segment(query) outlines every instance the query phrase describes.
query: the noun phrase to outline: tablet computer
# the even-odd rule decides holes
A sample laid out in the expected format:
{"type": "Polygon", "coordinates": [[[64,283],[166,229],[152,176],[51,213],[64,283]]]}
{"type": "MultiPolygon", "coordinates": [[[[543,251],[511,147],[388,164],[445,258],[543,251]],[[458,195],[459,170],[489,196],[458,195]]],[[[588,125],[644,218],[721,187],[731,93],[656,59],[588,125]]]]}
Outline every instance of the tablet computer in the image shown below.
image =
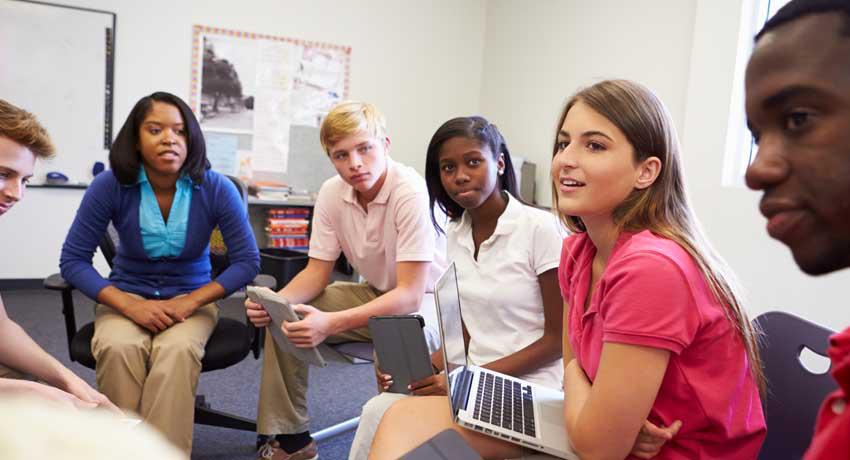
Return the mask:
{"type": "Polygon", "coordinates": [[[420,315],[400,315],[398,316],[374,316],[370,318],[368,323],[377,356],[377,367],[384,373],[392,375],[393,383],[388,392],[409,394],[407,387],[411,383],[433,375],[433,369],[423,329],[424,321],[420,315]]]}
{"type": "Polygon", "coordinates": [[[277,345],[283,352],[290,353],[302,361],[317,367],[326,367],[327,363],[317,348],[313,347],[307,348],[298,347],[291,343],[281,329],[283,321],[294,322],[301,319],[295,312],[287,299],[266,287],[247,286],[247,297],[256,303],[262,305],[271,318],[271,322],[267,327],[277,345]]]}
{"type": "Polygon", "coordinates": [[[426,460],[441,459],[464,460],[481,460],[481,456],[470,447],[454,429],[446,429],[401,457],[400,460],[426,460]]]}

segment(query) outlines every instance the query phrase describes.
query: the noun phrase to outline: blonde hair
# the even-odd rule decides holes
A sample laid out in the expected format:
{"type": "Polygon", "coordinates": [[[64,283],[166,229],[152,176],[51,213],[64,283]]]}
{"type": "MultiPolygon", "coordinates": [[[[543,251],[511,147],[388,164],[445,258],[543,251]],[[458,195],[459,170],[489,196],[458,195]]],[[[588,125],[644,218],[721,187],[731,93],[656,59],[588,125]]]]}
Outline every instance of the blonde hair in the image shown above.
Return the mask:
{"type": "Polygon", "coordinates": [[[386,124],[385,117],[375,105],[366,102],[350,101],[344,101],[334,107],[323,120],[320,130],[320,140],[323,148],[329,155],[331,146],[346,137],[364,131],[377,138],[386,137],[386,124]]]}
{"type": "Polygon", "coordinates": [[[187,456],[169,443],[163,435],[145,423],[131,424],[117,416],[102,409],[76,410],[57,405],[47,400],[5,395],[0,397],[0,449],[0,458],[7,460],[26,460],[36,458],[59,458],[69,460],[111,460],[117,458],[124,460],[186,460],[187,456]]]}
{"type": "Polygon", "coordinates": [[[17,107],[0,98],[0,136],[5,137],[27,148],[37,157],[48,158],[54,155],[55,148],[46,129],[42,126],[34,115],[27,111],[17,107]]]}
{"type": "MultiPolygon", "coordinates": [[[[569,111],[576,103],[581,102],[606,118],[623,132],[634,150],[634,161],[637,163],[654,156],[660,159],[662,166],[659,176],[651,186],[644,189],[635,189],[613,212],[614,222],[623,231],[648,230],[657,235],[672,240],[681,246],[697,264],[715,298],[726,307],[727,318],[732,322],[746,349],[752,375],[762,393],[764,389],[764,377],[758,347],[759,335],[745,313],[742,290],[734,273],[709,242],[692,210],[684,185],[680,155],[680,147],[672,120],[662,101],[648,88],[628,80],[606,80],[581,90],[569,99],[561,115],[556,129],[560,130],[569,111]]],[[[587,230],[579,217],[563,215],[559,210],[560,218],[572,232],[583,232],[587,230]]],[[[559,197],[553,183],[553,199],[557,207],[559,197]]],[[[553,156],[558,149],[553,146],[553,156]]]]}

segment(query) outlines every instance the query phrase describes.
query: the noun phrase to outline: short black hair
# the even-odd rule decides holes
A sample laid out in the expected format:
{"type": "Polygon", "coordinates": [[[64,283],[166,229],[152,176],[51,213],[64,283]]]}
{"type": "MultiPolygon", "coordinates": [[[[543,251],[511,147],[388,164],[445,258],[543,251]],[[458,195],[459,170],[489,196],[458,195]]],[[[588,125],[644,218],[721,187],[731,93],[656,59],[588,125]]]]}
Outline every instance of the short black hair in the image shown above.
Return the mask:
{"type": "Polygon", "coordinates": [[[181,114],[183,120],[187,143],[187,157],[180,171],[187,173],[195,184],[200,184],[203,180],[206,170],[210,169],[210,164],[206,155],[205,141],[198,121],[189,107],[181,98],[166,92],[156,92],[139,100],[132,109],[111,147],[109,155],[110,167],[118,181],[124,185],[131,185],[137,182],[141,164],[141,156],[138,150],[139,138],[139,129],[152,107],[154,102],[166,103],[175,106],[181,114]]]}
{"type": "Polygon", "coordinates": [[[850,0],[793,0],[784,6],[772,17],[768,20],[760,31],[755,35],[755,41],[757,41],[765,34],[782,25],[808,15],[812,14],[832,12],[838,12],[843,13],[844,25],[841,31],[841,36],[850,36],[850,0]]]}
{"type": "Polygon", "coordinates": [[[494,159],[498,159],[499,155],[503,155],[505,165],[505,169],[500,178],[499,188],[511,194],[515,198],[519,199],[519,189],[510,154],[504,138],[499,131],[496,126],[481,116],[470,116],[453,118],[440,126],[432,137],[428,147],[426,156],[425,175],[429,196],[432,223],[439,232],[444,232],[434,215],[434,204],[437,203],[450,219],[458,219],[463,213],[464,209],[450,197],[443,187],[440,176],[439,154],[443,144],[452,138],[460,137],[477,141],[490,149],[494,159]]]}

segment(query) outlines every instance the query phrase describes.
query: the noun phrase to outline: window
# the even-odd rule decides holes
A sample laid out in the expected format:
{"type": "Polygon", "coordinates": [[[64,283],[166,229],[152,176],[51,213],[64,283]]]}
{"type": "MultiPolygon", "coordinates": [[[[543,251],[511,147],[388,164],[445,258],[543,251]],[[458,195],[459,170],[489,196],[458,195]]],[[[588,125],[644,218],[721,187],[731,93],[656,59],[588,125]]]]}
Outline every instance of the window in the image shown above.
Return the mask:
{"type": "Polygon", "coordinates": [[[730,106],[725,152],[722,175],[722,185],[729,187],[744,187],[744,176],[747,168],[755,156],[757,148],[746,125],[746,115],[744,109],[744,75],[747,63],[753,47],[753,37],[761,28],[768,19],[791,0],[752,0],[743,2],[743,8],[739,30],[738,45],[730,106]]]}

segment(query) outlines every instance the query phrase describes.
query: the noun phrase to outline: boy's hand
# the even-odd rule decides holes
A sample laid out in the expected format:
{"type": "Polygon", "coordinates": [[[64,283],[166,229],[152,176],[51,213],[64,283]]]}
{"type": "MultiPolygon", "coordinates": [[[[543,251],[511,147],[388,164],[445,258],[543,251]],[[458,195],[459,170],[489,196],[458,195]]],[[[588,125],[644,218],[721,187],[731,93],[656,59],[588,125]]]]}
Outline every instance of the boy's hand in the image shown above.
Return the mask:
{"type": "Polygon", "coordinates": [[[255,327],[260,328],[267,326],[272,321],[268,313],[261,304],[256,303],[246,297],[245,303],[247,318],[255,327]]]}
{"type": "Polygon", "coordinates": [[[86,403],[94,404],[98,407],[108,410],[114,414],[123,417],[126,415],[104,395],[93,388],[80,378],[75,375],[67,382],[65,389],[68,393],[76,397],[80,400],[86,403]]]}
{"type": "Polygon", "coordinates": [[[295,313],[302,317],[301,321],[291,322],[283,321],[282,330],[287,337],[295,346],[304,348],[315,347],[322,343],[326,338],[334,333],[332,317],[330,313],[319,310],[312,306],[303,304],[297,304],[292,306],[295,313]]]}

